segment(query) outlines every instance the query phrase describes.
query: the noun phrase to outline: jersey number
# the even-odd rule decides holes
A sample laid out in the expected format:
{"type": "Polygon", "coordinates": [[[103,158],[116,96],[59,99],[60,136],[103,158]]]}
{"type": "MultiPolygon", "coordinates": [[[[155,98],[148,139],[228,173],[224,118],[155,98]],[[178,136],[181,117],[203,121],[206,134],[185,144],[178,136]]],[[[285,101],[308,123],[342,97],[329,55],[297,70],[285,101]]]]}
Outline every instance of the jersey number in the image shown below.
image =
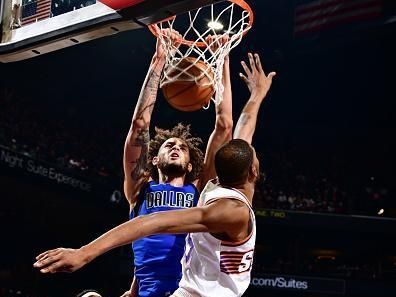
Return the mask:
{"type": "Polygon", "coordinates": [[[250,269],[252,266],[253,259],[253,255],[254,251],[253,250],[244,254],[242,258],[241,263],[238,268],[238,272],[242,272],[250,270],[250,269]]]}

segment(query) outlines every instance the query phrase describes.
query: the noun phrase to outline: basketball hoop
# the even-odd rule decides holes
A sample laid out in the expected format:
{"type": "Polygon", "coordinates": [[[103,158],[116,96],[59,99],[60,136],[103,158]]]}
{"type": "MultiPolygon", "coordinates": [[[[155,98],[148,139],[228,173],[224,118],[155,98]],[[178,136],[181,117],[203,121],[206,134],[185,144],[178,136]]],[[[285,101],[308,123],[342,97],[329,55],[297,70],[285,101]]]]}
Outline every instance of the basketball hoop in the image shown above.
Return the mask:
{"type": "Polygon", "coordinates": [[[166,57],[166,62],[160,83],[160,87],[173,82],[181,80],[186,81],[196,81],[196,77],[194,77],[188,69],[183,69],[179,64],[185,59],[191,57],[195,58],[196,63],[203,62],[208,65],[205,76],[212,78],[210,82],[213,86],[215,91],[215,98],[211,98],[217,105],[221,102],[224,89],[222,82],[222,76],[224,60],[231,50],[239,44],[244,36],[252,26],[254,17],[253,12],[249,5],[243,0],[229,0],[216,3],[190,11],[180,15],[170,17],[158,23],[149,26],[150,31],[159,39],[165,49],[166,57]],[[178,40],[179,47],[175,46],[164,33],[166,29],[176,30],[181,34],[182,38],[178,40]],[[213,37],[210,45],[205,38],[210,35],[213,37]],[[176,69],[180,75],[176,76],[169,75],[176,69]],[[219,41],[227,35],[227,41],[222,43],[219,41]],[[215,50],[210,49],[214,46],[215,50]]]}

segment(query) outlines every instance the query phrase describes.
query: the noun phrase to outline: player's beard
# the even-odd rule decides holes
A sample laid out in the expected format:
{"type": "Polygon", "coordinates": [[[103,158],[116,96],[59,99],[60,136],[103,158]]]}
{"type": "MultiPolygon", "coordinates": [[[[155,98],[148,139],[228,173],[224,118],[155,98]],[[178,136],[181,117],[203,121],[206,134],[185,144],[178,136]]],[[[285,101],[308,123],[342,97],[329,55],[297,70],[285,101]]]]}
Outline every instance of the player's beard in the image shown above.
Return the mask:
{"type": "Polygon", "coordinates": [[[184,176],[187,172],[187,165],[185,164],[179,164],[163,162],[161,162],[158,164],[158,168],[164,175],[173,177],[177,177],[184,176]]]}

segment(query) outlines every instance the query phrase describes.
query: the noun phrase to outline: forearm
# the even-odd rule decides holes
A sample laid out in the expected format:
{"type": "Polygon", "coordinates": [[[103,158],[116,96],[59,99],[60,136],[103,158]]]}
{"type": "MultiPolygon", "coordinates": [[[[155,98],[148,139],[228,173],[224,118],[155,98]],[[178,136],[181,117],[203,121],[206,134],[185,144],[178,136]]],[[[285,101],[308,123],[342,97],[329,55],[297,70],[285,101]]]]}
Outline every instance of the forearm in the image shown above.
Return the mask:
{"type": "Polygon", "coordinates": [[[132,120],[131,131],[133,127],[148,128],[151,119],[151,115],[156,101],[157,95],[160,79],[161,73],[165,64],[165,59],[159,59],[154,56],[142,87],[135,109],[132,120]]]}
{"type": "Polygon", "coordinates": [[[154,56],[139,96],[134,112],[131,125],[125,141],[124,150],[124,167],[125,175],[131,174],[131,167],[135,167],[136,179],[141,172],[141,166],[134,166],[139,164],[145,166],[145,159],[148,148],[149,136],[149,128],[152,112],[156,101],[161,72],[165,62],[163,59],[158,59],[154,56]]]}
{"type": "Polygon", "coordinates": [[[150,137],[149,136],[149,127],[152,113],[157,95],[161,72],[165,63],[164,59],[158,59],[154,56],[151,63],[150,68],[145,79],[138,101],[136,105],[130,129],[126,138],[124,148],[123,161],[125,178],[124,185],[124,189],[125,195],[131,205],[133,204],[139,187],[144,181],[142,178],[145,172],[147,164],[147,156],[150,137]]]}
{"type": "Polygon", "coordinates": [[[227,56],[224,61],[223,70],[222,83],[224,87],[222,102],[218,105],[216,105],[216,127],[219,127],[221,129],[227,129],[232,130],[232,92],[231,85],[230,72],[229,57],[227,56]]]}
{"type": "Polygon", "coordinates": [[[258,93],[252,93],[248,101],[243,109],[236,125],[233,137],[235,139],[242,139],[250,143],[252,142],[252,138],[255,131],[258,113],[261,105],[265,97],[265,95],[258,93]]]}
{"type": "Polygon", "coordinates": [[[146,173],[147,167],[147,156],[148,154],[150,137],[148,128],[134,127],[130,137],[127,137],[124,147],[123,161],[124,175],[124,194],[132,208],[136,200],[139,189],[147,179],[146,173]]]}
{"type": "Polygon", "coordinates": [[[232,138],[232,130],[233,126],[232,115],[232,98],[230,74],[229,62],[228,57],[225,60],[223,68],[223,76],[222,80],[224,88],[223,99],[219,105],[216,104],[216,120],[214,129],[209,138],[206,150],[203,170],[198,184],[198,188],[201,189],[205,186],[207,181],[216,177],[216,172],[214,166],[214,157],[219,148],[232,138]]]}
{"type": "Polygon", "coordinates": [[[221,199],[206,206],[186,209],[163,212],[159,212],[149,215],[136,218],[114,228],[90,243],[78,249],[73,249],[59,248],[42,253],[36,257],[36,261],[33,266],[37,268],[43,273],[66,272],[73,272],[82,267],[100,255],[116,247],[130,243],[138,239],[149,235],[163,233],[173,234],[202,232],[221,233],[228,232],[234,228],[240,228],[241,224],[246,223],[249,216],[249,211],[244,203],[231,199],[221,199]]]}
{"type": "Polygon", "coordinates": [[[196,230],[205,231],[200,223],[196,223],[202,221],[202,214],[198,209],[192,208],[193,209],[177,210],[154,213],[149,215],[141,216],[120,225],[107,232],[98,238],[82,248],[86,259],[89,261],[110,250],[120,246],[128,244],[136,240],[150,235],[162,233],[171,233],[169,234],[185,233],[196,230]]]}
{"type": "Polygon", "coordinates": [[[150,214],[147,216],[141,216],[129,221],[122,224],[112,229],[99,237],[90,243],[82,247],[81,249],[84,253],[84,255],[87,259],[88,262],[99,256],[114,248],[130,243],[138,239],[146,236],[150,234],[154,234],[157,228],[156,224],[150,224],[151,218],[150,214]]]}
{"type": "Polygon", "coordinates": [[[127,178],[131,178],[134,180],[138,180],[146,168],[147,158],[149,146],[150,137],[148,128],[135,128],[131,134],[132,134],[131,138],[127,139],[124,146],[124,173],[127,178]]]}

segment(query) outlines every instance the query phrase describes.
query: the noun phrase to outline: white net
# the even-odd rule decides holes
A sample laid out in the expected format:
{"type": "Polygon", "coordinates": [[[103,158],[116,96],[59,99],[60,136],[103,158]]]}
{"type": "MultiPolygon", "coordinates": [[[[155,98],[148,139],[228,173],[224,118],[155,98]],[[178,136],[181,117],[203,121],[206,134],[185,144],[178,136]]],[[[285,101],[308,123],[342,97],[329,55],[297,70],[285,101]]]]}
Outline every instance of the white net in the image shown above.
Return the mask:
{"type": "Polygon", "coordinates": [[[207,80],[201,80],[195,76],[193,71],[188,71],[192,67],[199,67],[203,73],[199,76],[204,76],[210,78],[209,84],[213,85],[215,92],[212,100],[218,105],[222,100],[224,88],[222,82],[222,75],[224,62],[224,58],[228,55],[230,51],[240,43],[244,34],[251,28],[253,16],[249,6],[243,1],[244,7],[229,1],[225,1],[194,10],[161,22],[152,26],[156,26],[153,31],[159,32],[158,36],[166,52],[166,64],[160,82],[160,87],[176,81],[195,81],[198,85],[202,81],[208,84],[207,80]],[[166,34],[161,34],[161,32],[166,32],[166,29],[176,30],[181,34],[183,39],[178,47],[167,38],[166,34]],[[183,61],[187,59],[194,62],[185,68],[183,61]],[[206,67],[203,67],[201,62],[205,62],[206,67]]]}

